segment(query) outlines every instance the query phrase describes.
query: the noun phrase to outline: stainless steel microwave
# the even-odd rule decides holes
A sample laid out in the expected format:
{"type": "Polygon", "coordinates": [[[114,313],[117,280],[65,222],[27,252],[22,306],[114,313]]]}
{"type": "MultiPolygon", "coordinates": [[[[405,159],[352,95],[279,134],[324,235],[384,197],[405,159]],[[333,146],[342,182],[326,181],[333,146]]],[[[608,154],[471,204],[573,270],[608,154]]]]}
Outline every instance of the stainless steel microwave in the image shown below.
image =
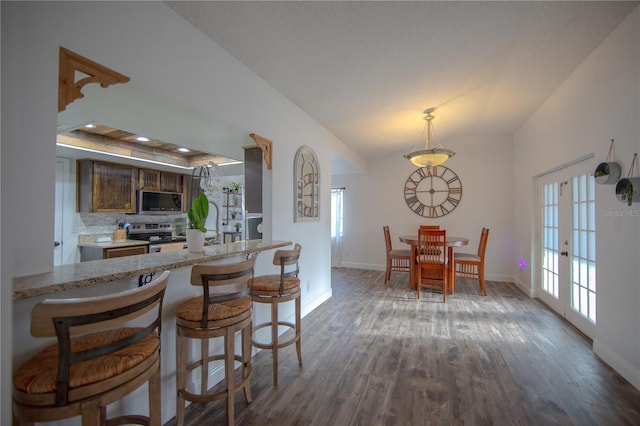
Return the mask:
{"type": "Polygon", "coordinates": [[[182,212],[183,193],[154,191],[142,190],[138,190],[138,196],[137,205],[139,214],[174,214],[182,212]]]}

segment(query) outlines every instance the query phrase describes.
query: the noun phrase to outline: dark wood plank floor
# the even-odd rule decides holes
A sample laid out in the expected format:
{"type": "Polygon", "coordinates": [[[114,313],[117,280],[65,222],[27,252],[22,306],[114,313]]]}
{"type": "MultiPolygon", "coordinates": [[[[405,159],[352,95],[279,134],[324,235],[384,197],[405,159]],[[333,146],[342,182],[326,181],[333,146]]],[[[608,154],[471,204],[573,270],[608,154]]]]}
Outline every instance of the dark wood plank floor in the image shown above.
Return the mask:
{"type": "MultiPolygon", "coordinates": [[[[388,287],[383,286],[383,272],[341,268],[332,271],[333,297],[304,319],[302,335],[303,367],[298,366],[293,346],[280,351],[278,388],[272,386],[271,356],[263,351],[254,358],[252,384],[253,403],[246,405],[240,392],[236,401],[236,425],[640,425],[640,392],[603,363],[591,352],[591,342],[538,301],[531,299],[509,283],[487,282],[489,296],[482,298],[476,281],[459,280],[456,294],[443,303],[440,294],[426,292],[420,301],[408,288],[407,274],[394,273],[388,287]]],[[[192,404],[187,410],[187,425],[224,424],[224,401],[208,404],[192,404]]]]}

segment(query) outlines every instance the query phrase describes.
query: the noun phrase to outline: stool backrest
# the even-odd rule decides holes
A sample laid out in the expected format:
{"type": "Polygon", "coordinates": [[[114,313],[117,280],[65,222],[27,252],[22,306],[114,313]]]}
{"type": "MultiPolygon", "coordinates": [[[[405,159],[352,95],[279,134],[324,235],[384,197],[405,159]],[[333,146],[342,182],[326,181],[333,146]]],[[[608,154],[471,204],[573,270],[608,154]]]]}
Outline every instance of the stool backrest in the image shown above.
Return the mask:
{"type": "Polygon", "coordinates": [[[299,265],[298,263],[301,251],[301,244],[296,243],[293,250],[277,250],[274,255],[273,264],[280,266],[280,293],[282,296],[284,289],[284,279],[293,276],[297,277],[299,274],[299,265]],[[287,271],[285,267],[295,265],[295,269],[287,271]]]}
{"type": "Polygon", "coordinates": [[[70,336],[109,329],[136,318],[157,307],[161,310],[164,293],[168,281],[169,271],[165,271],[145,286],[109,295],[83,298],[63,299],[47,299],[35,305],[32,310],[31,317],[31,334],[35,337],[44,337],[59,336],[61,332],[66,331],[70,336]]]}
{"type": "Polygon", "coordinates": [[[160,346],[162,303],[170,272],[165,271],[147,285],[130,290],[103,296],[67,299],[48,299],[38,303],[33,307],[31,315],[31,334],[35,337],[47,337],[56,336],[58,341],[58,366],[56,396],[56,405],[61,406],[67,404],[69,389],[69,374],[72,365],[111,354],[142,340],[156,331],[158,338],[158,351],[160,346]],[[114,329],[138,318],[143,324],[138,326],[120,339],[106,343],[98,341],[94,342],[89,349],[72,351],[71,338],[80,335],[114,329]],[[154,309],[155,315],[142,317],[154,309]]]}
{"type": "Polygon", "coordinates": [[[281,267],[281,275],[285,277],[294,275],[297,276],[299,272],[298,262],[302,248],[300,244],[296,243],[293,250],[278,250],[274,253],[273,264],[281,267]],[[296,270],[286,273],[285,270],[285,266],[289,266],[292,265],[296,265],[296,270]]]}
{"type": "Polygon", "coordinates": [[[249,294],[250,288],[246,286],[248,282],[252,285],[254,273],[254,267],[257,256],[253,255],[247,259],[239,262],[215,264],[200,264],[192,266],[191,275],[191,284],[197,286],[203,286],[203,305],[202,326],[206,329],[207,319],[206,311],[208,312],[210,304],[219,303],[236,299],[243,297],[249,294]]]}

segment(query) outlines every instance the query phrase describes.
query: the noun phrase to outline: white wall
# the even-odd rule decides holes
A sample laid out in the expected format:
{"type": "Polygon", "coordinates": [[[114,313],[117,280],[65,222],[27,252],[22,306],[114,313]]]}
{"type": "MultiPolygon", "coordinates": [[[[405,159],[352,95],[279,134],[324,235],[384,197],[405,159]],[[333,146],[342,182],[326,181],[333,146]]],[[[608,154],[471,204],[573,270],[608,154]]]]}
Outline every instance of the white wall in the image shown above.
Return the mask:
{"type": "Polygon", "coordinates": [[[513,252],[513,220],[511,194],[513,190],[512,179],[512,141],[509,135],[471,135],[458,139],[437,141],[442,145],[455,151],[456,155],[443,165],[456,172],[462,183],[463,191],[461,202],[451,213],[440,218],[425,218],[416,214],[407,206],[404,196],[404,186],[407,178],[417,168],[401,156],[404,152],[369,162],[366,173],[333,176],[332,183],[333,187],[345,187],[344,200],[344,233],[342,255],[342,266],[384,270],[386,259],[382,227],[389,224],[394,248],[409,247],[398,241],[398,235],[415,234],[419,224],[438,224],[451,235],[470,238],[469,246],[457,250],[476,253],[482,226],[490,229],[486,261],[486,277],[491,280],[512,281],[517,262],[513,252]]]}
{"type": "MultiPolygon", "coordinates": [[[[332,151],[340,152],[356,163],[362,161],[327,131],[209,39],[196,30],[164,4],[157,2],[76,2],[12,3],[2,2],[2,213],[1,217],[2,253],[2,424],[10,424],[10,389],[12,341],[11,299],[12,277],[51,270],[53,227],[56,117],[59,45],[127,75],[134,81],[141,81],[150,88],[209,115],[273,140],[273,169],[265,178],[273,187],[272,196],[264,201],[265,206],[270,207],[273,239],[290,240],[302,243],[301,272],[303,287],[302,304],[306,313],[331,295],[330,271],[329,196],[332,151]],[[301,144],[311,146],[317,154],[321,168],[320,222],[293,223],[293,156],[301,144]]],[[[272,259],[260,259],[258,268],[266,268],[272,259]]]]}
{"type": "MultiPolygon", "coordinates": [[[[516,252],[529,257],[532,245],[533,213],[532,180],[534,176],[587,154],[594,153],[598,162],[605,161],[611,138],[615,139],[615,160],[621,164],[624,177],[629,169],[633,154],[640,151],[640,8],[636,9],[587,59],[524,124],[514,135],[514,192],[516,252]]],[[[615,200],[615,185],[597,185],[596,189],[597,315],[594,352],[640,389],[640,273],[638,267],[640,256],[640,205],[636,204],[630,207],[615,200]]],[[[531,269],[519,274],[518,279],[527,287],[533,287],[531,269]]],[[[640,168],[635,168],[634,175],[640,176],[640,168]]],[[[525,259],[531,265],[531,257],[525,259]]]]}

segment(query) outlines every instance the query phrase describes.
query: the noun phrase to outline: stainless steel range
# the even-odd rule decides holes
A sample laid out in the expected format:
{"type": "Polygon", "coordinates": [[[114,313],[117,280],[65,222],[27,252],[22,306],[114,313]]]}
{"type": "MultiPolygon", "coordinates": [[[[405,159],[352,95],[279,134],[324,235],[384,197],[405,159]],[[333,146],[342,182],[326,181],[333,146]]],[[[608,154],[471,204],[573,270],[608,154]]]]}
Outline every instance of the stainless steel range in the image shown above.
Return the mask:
{"type": "Polygon", "coordinates": [[[173,224],[169,222],[165,222],[163,223],[132,223],[128,228],[128,239],[145,241],[149,241],[149,253],[157,252],[161,252],[161,245],[164,244],[179,242],[184,242],[186,245],[186,237],[182,236],[175,236],[173,224]]]}

